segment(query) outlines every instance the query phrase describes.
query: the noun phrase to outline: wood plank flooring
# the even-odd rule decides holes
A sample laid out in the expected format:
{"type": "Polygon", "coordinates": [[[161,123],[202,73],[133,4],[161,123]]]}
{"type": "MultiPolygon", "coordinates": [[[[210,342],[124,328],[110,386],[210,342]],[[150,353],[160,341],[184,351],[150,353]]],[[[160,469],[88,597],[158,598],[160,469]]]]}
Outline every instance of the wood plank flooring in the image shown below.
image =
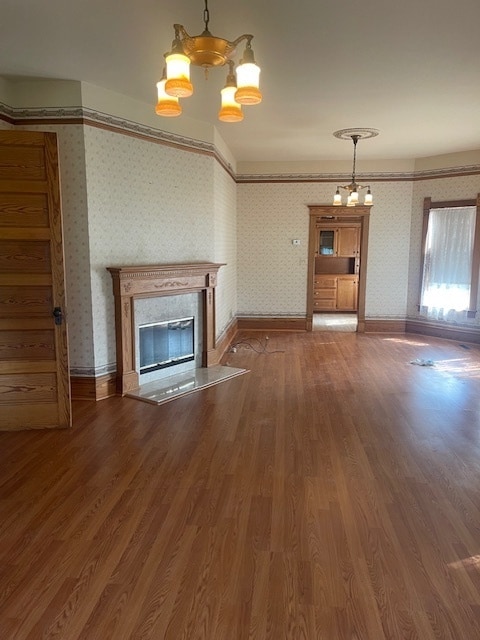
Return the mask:
{"type": "Polygon", "coordinates": [[[72,430],[0,433],[0,639],[5,640],[474,640],[480,639],[480,349],[474,346],[409,335],[364,335],[320,332],[271,334],[267,343],[261,331],[237,335],[237,352],[229,354],[222,363],[250,369],[250,373],[159,407],[126,398],[74,402],[72,430]],[[409,363],[416,358],[433,359],[435,366],[426,368],[409,363]]]}

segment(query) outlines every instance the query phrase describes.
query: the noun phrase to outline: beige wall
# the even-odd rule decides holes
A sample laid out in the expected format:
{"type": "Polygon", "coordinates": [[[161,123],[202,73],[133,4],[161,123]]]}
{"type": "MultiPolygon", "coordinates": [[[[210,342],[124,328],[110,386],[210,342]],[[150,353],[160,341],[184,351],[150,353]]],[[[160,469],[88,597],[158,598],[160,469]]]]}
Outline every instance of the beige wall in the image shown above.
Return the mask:
{"type": "MultiPolygon", "coordinates": [[[[185,149],[157,140],[156,130],[142,126],[142,137],[122,129],[122,121],[108,117],[106,124],[117,129],[109,130],[88,124],[62,124],[18,125],[20,129],[55,131],[58,137],[64,232],[70,363],[72,373],[79,375],[99,375],[115,369],[115,345],[112,282],[106,266],[123,265],[215,261],[227,263],[220,271],[217,292],[216,334],[221,335],[236,314],[236,184],[224,165],[233,165],[229,156],[220,162],[207,144],[201,152],[198,142],[191,139],[192,149],[185,149]]],[[[70,83],[43,83],[39,84],[38,99],[53,109],[56,118],[68,117],[62,111],[68,101],[78,98],[70,83]],[[62,105],[56,110],[53,102],[57,98],[62,105]],[[51,95],[48,88],[56,88],[51,95]]],[[[16,87],[16,107],[24,91],[23,85],[16,87]]],[[[1,128],[15,128],[0,118],[1,128]]],[[[212,135],[221,148],[221,137],[212,135]]],[[[53,113],[46,111],[42,116],[48,118],[53,113]]],[[[0,100],[5,98],[0,84],[0,100]]],[[[21,108],[23,116],[29,110],[21,108]]]]}
{"type": "Polygon", "coordinates": [[[90,259],[90,274],[92,291],[93,323],[96,371],[106,364],[113,366],[115,359],[114,313],[111,277],[105,268],[109,266],[205,261],[213,261],[215,255],[213,177],[213,159],[205,155],[179,150],[149,141],[88,126],[85,133],[90,259]]]}
{"type": "MultiPolygon", "coordinates": [[[[337,183],[278,183],[238,184],[238,268],[239,278],[238,311],[240,315],[305,316],[306,310],[309,204],[331,204],[337,183]],[[300,246],[292,246],[292,239],[300,239],[300,246]]],[[[372,184],[375,201],[370,218],[369,251],[367,269],[366,313],[367,317],[397,318],[405,316],[407,294],[412,182],[384,182],[372,184]]]]}
{"type": "Polygon", "coordinates": [[[214,262],[226,264],[219,270],[218,279],[218,294],[216,298],[216,313],[217,335],[221,334],[237,314],[237,229],[236,184],[234,180],[218,163],[214,163],[213,170],[214,187],[213,192],[213,204],[214,220],[213,224],[214,242],[214,262]]]}
{"type": "MultiPolygon", "coordinates": [[[[234,160],[217,132],[203,129],[187,122],[186,127],[208,139],[205,143],[182,137],[181,146],[162,140],[163,130],[151,128],[151,122],[164,125],[148,116],[144,106],[87,85],[49,82],[38,89],[38,99],[47,105],[44,117],[68,117],[68,108],[76,99],[88,101],[87,116],[96,118],[94,108],[105,108],[115,103],[117,115],[97,112],[102,128],[92,124],[18,125],[22,128],[54,131],[58,133],[66,260],[70,359],[73,373],[96,376],[115,368],[113,297],[107,265],[208,261],[227,263],[218,274],[216,332],[219,337],[235,315],[274,316],[305,316],[306,305],[308,226],[308,204],[330,204],[335,186],[348,178],[348,164],[323,163],[315,168],[324,172],[308,183],[294,177],[313,170],[313,166],[245,163],[240,168],[268,179],[264,182],[244,182],[245,174],[238,174],[238,185],[230,173],[235,170],[234,160]],[[130,119],[123,130],[119,112],[144,121],[137,123],[130,119]],[[301,241],[299,246],[292,245],[293,238],[301,241]]],[[[441,199],[474,198],[480,190],[480,166],[475,176],[453,177],[449,170],[472,165],[480,156],[477,152],[438,158],[371,163],[364,169],[376,175],[370,180],[375,201],[371,213],[365,317],[382,319],[415,317],[418,292],[422,201],[425,196],[441,199]],[[448,170],[442,176],[442,163],[448,170]],[[436,177],[425,174],[436,170],[436,177]]],[[[10,99],[19,110],[24,99],[35,105],[34,94],[22,85],[13,90],[11,83],[0,81],[0,102],[10,99]]],[[[0,129],[12,128],[7,119],[0,119],[0,129]]],[[[28,116],[28,107],[20,110],[28,116]]]]}

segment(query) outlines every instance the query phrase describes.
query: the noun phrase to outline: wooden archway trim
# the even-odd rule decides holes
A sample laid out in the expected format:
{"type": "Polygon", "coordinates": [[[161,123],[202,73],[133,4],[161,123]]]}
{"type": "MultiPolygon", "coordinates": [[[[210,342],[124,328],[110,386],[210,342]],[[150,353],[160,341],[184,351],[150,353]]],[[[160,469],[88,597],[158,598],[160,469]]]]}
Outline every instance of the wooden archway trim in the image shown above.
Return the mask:
{"type": "Polygon", "coordinates": [[[139,377],[135,367],[135,344],[134,299],[200,292],[203,294],[203,321],[202,366],[207,367],[215,363],[215,292],[218,270],[224,263],[184,263],[178,264],[108,267],[113,280],[113,289],[115,304],[115,317],[117,372],[116,390],[118,394],[123,395],[139,387],[139,377]]]}

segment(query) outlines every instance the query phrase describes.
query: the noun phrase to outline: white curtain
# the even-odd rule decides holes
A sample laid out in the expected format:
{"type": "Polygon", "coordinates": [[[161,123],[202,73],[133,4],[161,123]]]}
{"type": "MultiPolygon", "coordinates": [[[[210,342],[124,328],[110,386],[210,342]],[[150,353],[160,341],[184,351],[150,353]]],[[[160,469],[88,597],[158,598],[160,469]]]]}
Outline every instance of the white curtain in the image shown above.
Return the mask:
{"type": "Polygon", "coordinates": [[[424,264],[421,303],[421,313],[433,319],[458,322],[466,319],[466,312],[469,308],[473,247],[476,212],[475,206],[451,208],[431,209],[429,215],[424,264]]]}

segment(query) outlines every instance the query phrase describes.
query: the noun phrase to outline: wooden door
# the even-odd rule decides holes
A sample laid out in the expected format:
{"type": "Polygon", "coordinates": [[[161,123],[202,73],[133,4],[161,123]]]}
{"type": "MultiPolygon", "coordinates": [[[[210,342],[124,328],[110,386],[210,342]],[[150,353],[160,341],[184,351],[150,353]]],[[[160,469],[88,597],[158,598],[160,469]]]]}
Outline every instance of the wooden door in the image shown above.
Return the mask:
{"type": "Polygon", "coordinates": [[[62,427],[71,426],[67,341],[62,233],[56,134],[50,133],[15,131],[0,131],[0,429],[5,430],[62,427]]]}

